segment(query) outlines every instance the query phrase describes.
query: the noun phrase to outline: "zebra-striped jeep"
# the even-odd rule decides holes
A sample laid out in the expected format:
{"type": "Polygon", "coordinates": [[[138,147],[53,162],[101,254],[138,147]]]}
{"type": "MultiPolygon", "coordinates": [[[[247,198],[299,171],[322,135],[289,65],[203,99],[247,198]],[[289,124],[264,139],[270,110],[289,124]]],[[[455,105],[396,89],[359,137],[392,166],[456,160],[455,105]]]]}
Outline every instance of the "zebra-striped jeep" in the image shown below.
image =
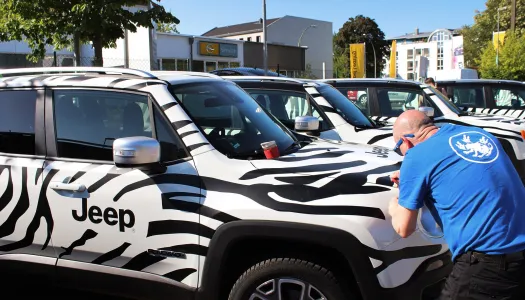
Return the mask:
{"type": "Polygon", "coordinates": [[[24,283],[33,275],[52,284],[96,291],[139,299],[387,299],[418,299],[427,288],[437,285],[450,272],[450,252],[442,239],[417,231],[410,238],[402,239],[393,230],[387,208],[390,199],[397,194],[388,176],[400,167],[400,156],[385,148],[378,152],[373,146],[313,139],[289,130],[234,83],[210,74],[185,72],[145,72],[128,69],[104,68],[39,68],[2,71],[0,82],[0,269],[3,274],[24,274],[24,283]]]}

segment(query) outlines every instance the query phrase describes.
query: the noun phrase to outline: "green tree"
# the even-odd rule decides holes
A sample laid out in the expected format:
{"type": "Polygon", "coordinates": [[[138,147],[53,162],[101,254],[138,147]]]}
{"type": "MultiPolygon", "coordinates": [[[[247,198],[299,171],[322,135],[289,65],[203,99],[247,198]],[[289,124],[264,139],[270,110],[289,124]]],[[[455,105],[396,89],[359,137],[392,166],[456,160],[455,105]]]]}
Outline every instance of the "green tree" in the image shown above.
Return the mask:
{"type": "MultiPolygon", "coordinates": [[[[476,11],[474,18],[474,24],[470,26],[464,26],[461,31],[464,41],[464,51],[466,67],[473,68],[479,67],[479,63],[484,49],[487,42],[492,41],[492,36],[493,32],[497,31],[498,24],[497,20],[498,8],[500,8],[500,20],[499,25],[500,31],[505,31],[510,29],[511,25],[511,0],[488,0],[486,3],[486,8],[483,12],[476,11]]],[[[515,29],[518,34],[525,34],[525,0],[516,0],[516,25],[515,29]]]]}
{"type": "Polygon", "coordinates": [[[158,32],[169,33],[180,33],[177,28],[177,24],[175,23],[158,23],[157,26],[157,30],[158,32]]]}
{"type": "Polygon", "coordinates": [[[525,81],[525,35],[520,35],[514,31],[506,35],[503,45],[500,44],[499,53],[498,66],[496,63],[496,50],[492,42],[487,42],[485,47],[482,52],[481,59],[479,60],[480,70],[483,75],[483,78],[498,79],[507,79],[512,80],[525,81]]]}
{"type": "Polygon", "coordinates": [[[95,57],[94,65],[103,65],[102,49],[115,47],[117,39],[124,37],[125,29],[135,33],[138,27],[153,28],[153,22],[162,23],[179,23],[178,19],[166,11],[161,5],[157,4],[160,0],[57,0],[3,0],[0,6],[0,41],[10,41],[14,40],[27,42],[32,51],[28,58],[34,61],[44,57],[46,45],[51,45],[56,49],[73,48],[75,44],[91,42],[94,49],[95,57]],[[129,9],[137,5],[145,5],[147,9],[129,9]]]}
{"type": "Polygon", "coordinates": [[[390,45],[385,39],[384,33],[373,19],[362,15],[358,15],[344,23],[342,27],[334,37],[334,69],[337,69],[338,75],[344,60],[345,74],[349,74],[349,45],[355,43],[361,43],[366,42],[366,77],[374,77],[374,53],[371,44],[375,47],[377,66],[376,66],[378,78],[386,63],[384,57],[390,55],[390,45]]]}

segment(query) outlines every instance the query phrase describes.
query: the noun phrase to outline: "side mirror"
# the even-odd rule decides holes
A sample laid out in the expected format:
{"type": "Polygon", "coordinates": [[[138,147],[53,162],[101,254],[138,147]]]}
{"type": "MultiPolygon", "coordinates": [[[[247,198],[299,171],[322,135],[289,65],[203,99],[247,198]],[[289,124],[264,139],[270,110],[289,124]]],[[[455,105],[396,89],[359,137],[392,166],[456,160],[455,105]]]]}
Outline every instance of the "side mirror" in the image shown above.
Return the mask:
{"type": "Polygon", "coordinates": [[[311,135],[315,135],[318,136],[319,134],[318,129],[319,131],[319,119],[315,117],[311,116],[301,116],[295,118],[295,131],[299,132],[303,132],[311,135]]]}
{"type": "Polygon", "coordinates": [[[429,117],[432,118],[434,117],[434,108],[430,107],[422,106],[417,109],[422,112],[429,117]]]}
{"type": "Polygon", "coordinates": [[[116,139],[113,143],[113,159],[116,166],[120,168],[135,168],[143,170],[154,170],[156,171],[162,169],[160,165],[161,148],[159,142],[155,139],[147,137],[138,136],[136,137],[128,137],[116,139]]]}

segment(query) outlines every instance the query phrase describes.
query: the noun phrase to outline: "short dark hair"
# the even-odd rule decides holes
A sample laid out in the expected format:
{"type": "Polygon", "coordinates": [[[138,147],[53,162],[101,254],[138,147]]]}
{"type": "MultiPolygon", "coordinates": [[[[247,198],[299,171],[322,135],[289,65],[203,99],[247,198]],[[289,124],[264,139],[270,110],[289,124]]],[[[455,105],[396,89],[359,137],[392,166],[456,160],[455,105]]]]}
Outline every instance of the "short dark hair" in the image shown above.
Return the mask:
{"type": "Polygon", "coordinates": [[[431,77],[430,77],[425,80],[425,84],[435,84],[435,82],[433,78],[431,77]]]}

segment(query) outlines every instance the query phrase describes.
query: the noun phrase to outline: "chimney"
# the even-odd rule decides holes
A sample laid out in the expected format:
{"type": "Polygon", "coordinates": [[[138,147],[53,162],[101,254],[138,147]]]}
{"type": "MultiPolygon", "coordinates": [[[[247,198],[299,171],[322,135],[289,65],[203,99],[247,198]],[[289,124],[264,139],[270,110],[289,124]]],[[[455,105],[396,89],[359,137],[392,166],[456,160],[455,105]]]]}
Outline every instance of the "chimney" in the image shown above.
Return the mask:
{"type": "Polygon", "coordinates": [[[415,32],[416,35],[420,34],[419,33],[419,29],[420,28],[416,27],[415,32]]]}

